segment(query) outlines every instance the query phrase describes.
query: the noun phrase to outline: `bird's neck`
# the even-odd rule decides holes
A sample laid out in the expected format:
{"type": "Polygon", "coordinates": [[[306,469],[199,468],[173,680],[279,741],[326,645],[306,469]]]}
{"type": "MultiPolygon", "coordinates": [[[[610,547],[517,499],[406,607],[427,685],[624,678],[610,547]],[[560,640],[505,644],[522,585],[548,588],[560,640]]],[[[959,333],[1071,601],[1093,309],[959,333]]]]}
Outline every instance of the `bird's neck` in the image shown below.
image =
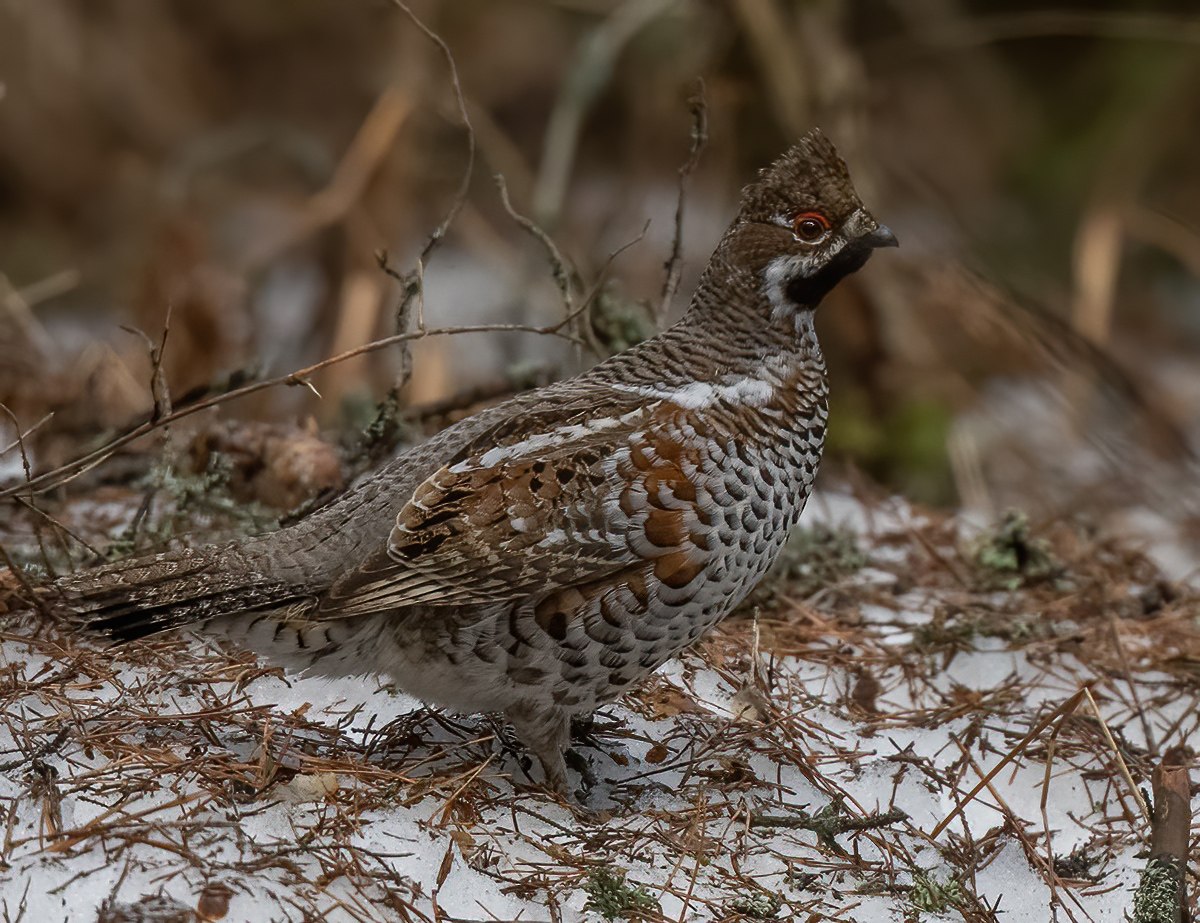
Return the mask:
{"type": "Polygon", "coordinates": [[[722,263],[715,257],[704,273],[688,309],[677,323],[656,337],[604,364],[617,379],[661,390],[700,382],[734,386],[739,380],[767,382],[773,389],[794,387],[823,392],[825,383],[824,361],[813,324],[814,311],[796,304],[793,310],[782,310],[773,300],[760,275],[722,263]]]}
{"type": "Polygon", "coordinates": [[[714,355],[717,367],[732,371],[755,367],[770,357],[783,364],[793,363],[823,367],[823,360],[814,325],[814,310],[808,306],[792,303],[761,274],[730,265],[715,256],[702,277],[689,307],[680,320],[668,333],[682,341],[705,345],[705,353],[714,355]]]}

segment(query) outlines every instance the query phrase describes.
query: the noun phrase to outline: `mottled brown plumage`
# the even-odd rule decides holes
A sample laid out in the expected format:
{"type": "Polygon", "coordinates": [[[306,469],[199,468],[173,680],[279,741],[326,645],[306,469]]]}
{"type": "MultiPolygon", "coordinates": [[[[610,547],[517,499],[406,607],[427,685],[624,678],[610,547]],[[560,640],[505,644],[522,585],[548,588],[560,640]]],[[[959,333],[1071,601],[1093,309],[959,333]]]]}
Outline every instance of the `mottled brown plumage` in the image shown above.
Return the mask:
{"type": "Polygon", "coordinates": [[[119,563],[64,579],[55,587],[69,608],[94,628],[125,639],[196,622],[224,631],[271,655],[329,672],[387,672],[398,686],[426,700],[466,711],[503,711],[541,761],[551,785],[566,787],[563,757],[570,719],[618,696],[729,613],[766,573],[804,507],[820,458],[827,414],[825,369],[813,326],[814,308],[837,282],[895,239],[864,210],[832,145],[814,131],[744,189],[740,212],[720,242],[683,319],[664,333],[573,378],[517,397],[451,427],[397,459],[332,505],[291,528],[233,544],[119,563]]]}

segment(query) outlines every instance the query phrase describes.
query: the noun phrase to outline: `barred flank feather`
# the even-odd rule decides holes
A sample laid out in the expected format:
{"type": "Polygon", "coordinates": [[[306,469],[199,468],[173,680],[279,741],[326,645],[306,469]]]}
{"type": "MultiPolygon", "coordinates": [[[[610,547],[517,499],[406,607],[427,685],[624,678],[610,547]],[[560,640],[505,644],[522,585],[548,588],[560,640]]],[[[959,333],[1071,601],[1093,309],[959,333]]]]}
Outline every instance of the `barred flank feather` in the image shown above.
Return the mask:
{"type": "Polygon", "coordinates": [[[64,609],[70,619],[91,630],[101,631],[122,642],[224,615],[286,606],[306,597],[303,589],[272,579],[253,568],[237,545],[172,552],[118,562],[61,579],[48,589],[49,600],[64,609]]]}

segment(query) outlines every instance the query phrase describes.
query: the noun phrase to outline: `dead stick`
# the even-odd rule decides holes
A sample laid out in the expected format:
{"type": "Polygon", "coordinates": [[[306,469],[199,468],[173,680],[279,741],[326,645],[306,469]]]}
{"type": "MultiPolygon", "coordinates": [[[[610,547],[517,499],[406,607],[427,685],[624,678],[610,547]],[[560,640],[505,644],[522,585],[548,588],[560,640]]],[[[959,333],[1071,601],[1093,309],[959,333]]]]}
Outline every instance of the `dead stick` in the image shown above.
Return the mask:
{"type": "Polygon", "coordinates": [[[1190,781],[1186,767],[1160,764],[1152,772],[1152,790],[1154,802],[1154,813],[1151,840],[1151,857],[1169,856],[1178,860],[1181,865],[1186,862],[1191,821],[1190,798],[1190,781]]]}
{"type": "Polygon", "coordinates": [[[1184,923],[1186,903],[1185,879],[1191,819],[1189,775],[1185,767],[1159,764],[1151,774],[1154,808],[1150,836],[1151,856],[1134,896],[1133,923],[1184,923]]]}

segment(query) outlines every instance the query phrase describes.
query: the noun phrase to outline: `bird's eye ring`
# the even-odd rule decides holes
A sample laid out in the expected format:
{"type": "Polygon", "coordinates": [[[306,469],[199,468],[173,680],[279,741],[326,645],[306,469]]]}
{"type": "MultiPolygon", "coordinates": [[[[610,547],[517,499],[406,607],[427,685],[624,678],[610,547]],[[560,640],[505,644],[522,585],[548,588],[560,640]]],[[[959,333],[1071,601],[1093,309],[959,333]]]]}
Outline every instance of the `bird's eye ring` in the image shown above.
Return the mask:
{"type": "Polygon", "coordinates": [[[815,243],[821,240],[829,233],[830,224],[827,218],[821,213],[808,211],[800,213],[793,220],[792,227],[795,238],[800,242],[809,243],[815,243]]]}

